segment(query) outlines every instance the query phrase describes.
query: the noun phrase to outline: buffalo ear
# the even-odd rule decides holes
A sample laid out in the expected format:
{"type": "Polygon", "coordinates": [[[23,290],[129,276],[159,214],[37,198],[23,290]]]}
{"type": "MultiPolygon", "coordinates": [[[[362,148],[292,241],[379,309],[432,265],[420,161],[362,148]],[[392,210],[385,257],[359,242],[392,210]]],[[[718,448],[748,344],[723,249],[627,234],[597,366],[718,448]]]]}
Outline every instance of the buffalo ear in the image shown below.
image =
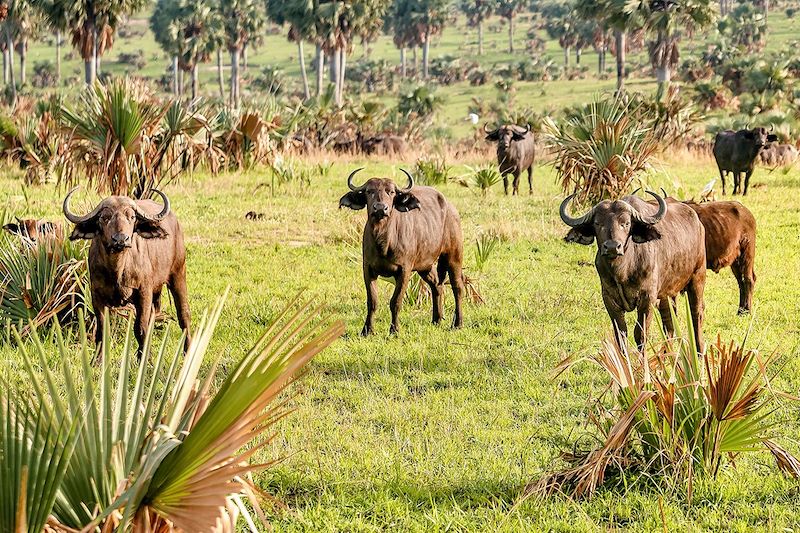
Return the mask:
{"type": "Polygon", "coordinates": [[[420,208],[419,200],[412,194],[408,192],[402,192],[398,191],[394,199],[394,209],[401,212],[406,212],[420,208]]]}
{"type": "Polygon", "coordinates": [[[76,224],[68,240],[75,240],[84,239],[91,240],[100,232],[96,219],[93,219],[82,223],[76,224]]]}
{"type": "Polygon", "coordinates": [[[516,132],[515,131],[512,135],[512,140],[516,141],[520,141],[524,139],[525,138],[525,134],[520,134],[516,132]]]}
{"type": "Polygon", "coordinates": [[[340,198],[339,204],[339,208],[346,207],[355,210],[360,210],[366,207],[367,202],[365,193],[362,191],[351,191],[340,198]]]}
{"type": "Polygon", "coordinates": [[[168,233],[159,222],[151,221],[142,219],[138,219],[134,229],[134,232],[144,239],[163,238],[167,237],[168,233]]]}
{"type": "Polygon", "coordinates": [[[572,228],[565,237],[564,241],[585,245],[591,245],[595,239],[595,234],[593,226],[590,224],[585,224],[572,228]]]}
{"type": "Polygon", "coordinates": [[[778,139],[777,135],[773,134],[769,134],[767,137],[767,141],[770,142],[777,142],[778,140],[778,139]]]}
{"type": "Polygon", "coordinates": [[[20,233],[20,228],[18,224],[14,223],[10,223],[3,226],[3,229],[10,233],[15,235],[20,233]]]}
{"type": "Polygon", "coordinates": [[[756,139],[755,138],[755,132],[752,130],[744,130],[744,137],[750,140],[756,139]]]}
{"type": "Polygon", "coordinates": [[[485,139],[488,141],[499,141],[500,135],[499,129],[486,135],[485,139]]]}
{"type": "Polygon", "coordinates": [[[632,225],[631,234],[631,238],[634,243],[641,244],[651,241],[661,239],[661,234],[654,226],[647,224],[636,223],[632,225]]]}

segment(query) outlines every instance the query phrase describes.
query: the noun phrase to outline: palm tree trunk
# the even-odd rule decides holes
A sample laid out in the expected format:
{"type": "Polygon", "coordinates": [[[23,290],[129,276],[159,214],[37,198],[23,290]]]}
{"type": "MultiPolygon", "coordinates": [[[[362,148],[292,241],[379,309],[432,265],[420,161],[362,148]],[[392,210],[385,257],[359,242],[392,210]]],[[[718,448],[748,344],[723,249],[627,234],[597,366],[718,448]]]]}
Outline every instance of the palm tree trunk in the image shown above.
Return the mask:
{"type": "Polygon", "coordinates": [[[576,46],[575,53],[576,51],[576,66],[580,66],[582,52],[582,48],[580,46],[576,46]]]}
{"type": "Polygon", "coordinates": [[[401,77],[404,78],[406,77],[407,73],[406,51],[405,47],[401,47],[400,50],[401,77]]]}
{"type": "Polygon", "coordinates": [[[3,83],[7,85],[9,76],[8,75],[8,50],[4,48],[3,53],[3,83]]]}
{"type": "Polygon", "coordinates": [[[418,68],[418,59],[417,48],[416,46],[412,48],[413,67],[415,76],[417,76],[419,71],[418,68]]]}
{"type": "Polygon", "coordinates": [[[220,97],[223,102],[225,98],[224,81],[223,72],[223,64],[222,51],[219,47],[216,52],[217,58],[217,71],[218,85],[220,97]]]}
{"type": "Polygon", "coordinates": [[[230,99],[230,104],[233,109],[239,109],[239,69],[240,51],[238,48],[231,51],[230,99]]]}
{"type": "Polygon", "coordinates": [[[89,58],[84,60],[85,82],[87,85],[91,85],[95,78],[95,71],[96,63],[94,57],[89,58]]]}
{"type": "Polygon", "coordinates": [[[340,60],[338,78],[338,102],[341,106],[343,102],[344,88],[345,82],[346,62],[347,52],[344,46],[340,51],[340,60]]]}
{"type": "Polygon", "coordinates": [[[427,80],[429,77],[429,53],[430,37],[426,33],[425,38],[423,45],[422,59],[423,63],[423,79],[427,80]]]}
{"type": "Polygon", "coordinates": [[[57,85],[60,85],[61,77],[61,42],[62,36],[60,30],[56,30],[56,81],[57,85]]]}
{"type": "Polygon", "coordinates": [[[98,31],[95,25],[92,27],[93,43],[92,57],[93,65],[93,70],[92,83],[98,77],[100,76],[100,69],[98,43],[98,31]]]}
{"type": "Polygon", "coordinates": [[[302,39],[298,39],[297,43],[298,49],[298,54],[300,66],[302,82],[303,84],[304,99],[306,100],[310,99],[310,92],[308,78],[306,68],[303,43],[302,39]]]}
{"type": "Polygon", "coordinates": [[[184,73],[182,69],[178,69],[178,97],[182,97],[184,93],[184,73]]]}
{"type": "Polygon", "coordinates": [[[19,52],[20,60],[20,86],[24,86],[26,82],[26,69],[27,47],[27,43],[24,39],[20,44],[19,52]]]}
{"type": "Polygon", "coordinates": [[[6,31],[6,38],[9,66],[8,64],[9,86],[11,87],[12,97],[12,101],[16,103],[16,87],[13,70],[14,70],[13,60],[14,56],[14,46],[12,37],[7,28],[6,31]]]}
{"type": "Polygon", "coordinates": [[[329,82],[335,85],[338,79],[339,63],[340,57],[337,50],[333,50],[329,55],[329,82]]]}
{"type": "Polygon", "coordinates": [[[248,50],[247,43],[244,43],[242,47],[241,58],[241,62],[243,63],[242,68],[243,66],[242,71],[245,72],[248,70],[248,50]]]}
{"type": "Polygon", "coordinates": [[[325,57],[320,45],[318,43],[316,46],[316,93],[317,97],[321,96],[324,80],[324,61],[325,57]]]}
{"type": "Polygon", "coordinates": [[[512,54],[514,53],[514,43],[513,39],[514,25],[514,19],[513,14],[508,17],[509,35],[509,53],[512,54]]]}
{"type": "Polygon", "coordinates": [[[626,36],[625,31],[617,29],[615,32],[616,54],[617,79],[616,90],[618,93],[624,90],[626,43],[626,36]]]}
{"type": "Polygon", "coordinates": [[[564,62],[565,68],[569,68],[570,62],[570,47],[565,45],[564,50],[564,62]]]}
{"type": "Polygon", "coordinates": [[[483,25],[482,20],[479,20],[477,24],[478,44],[478,56],[482,56],[484,52],[483,25]]]}
{"type": "Polygon", "coordinates": [[[667,64],[658,66],[655,70],[656,72],[656,78],[658,86],[656,99],[660,101],[666,93],[669,87],[671,79],[671,67],[667,64]]]}
{"type": "Polygon", "coordinates": [[[191,71],[191,75],[192,77],[191,82],[192,100],[193,102],[198,98],[199,94],[199,62],[195,61],[191,71]]]}
{"type": "Polygon", "coordinates": [[[172,61],[172,75],[173,73],[172,87],[173,95],[178,98],[179,92],[178,56],[173,56],[172,61]]]}

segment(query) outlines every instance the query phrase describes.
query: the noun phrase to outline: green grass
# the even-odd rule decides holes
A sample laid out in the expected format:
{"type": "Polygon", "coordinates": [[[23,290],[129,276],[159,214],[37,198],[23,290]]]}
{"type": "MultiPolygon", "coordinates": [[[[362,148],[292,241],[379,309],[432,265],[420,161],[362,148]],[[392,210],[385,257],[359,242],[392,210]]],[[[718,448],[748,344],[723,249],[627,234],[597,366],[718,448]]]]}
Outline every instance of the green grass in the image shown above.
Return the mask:
{"type": "MultiPolygon", "coordinates": [[[[475,30],[466,26],[464,17],[460,17],[432,42],[431,57],[453,56],[478,61],[485,70],[497,64],[522,60],[529,53],[525,50],[526,32],[531,25],[529,14],[522,14],[515,23],[515,54],[508,54],[507,26],[500,18],[494,17],[487,22],[485,33],[485,54],[477,57],[477,36],[475,30]]],[[[515,84],[516,92],[515,105],[532,107],[538,111],[558,109],[571,104],[586,102],[594,93],[615,90],[614,56],[607,56],[608,75],[605,80],[596,77],[597,54],[591,50],[584,50],[582,62],[589,70],[588,78],[543,83],[519,82],[515,84]]],[[[156,44],[148,27],[148,12],[132,18],[127,27],[145,35],[132,38],[117,38],[113,47],[101,61],[101,70],[120,75],[124,74],[160,78],[170,65],[170,60],[156,44]],[[120,53],[142,49],[148,64],[141,70],[116,62],[120,53]]],[[[247,75],[257,76],[265,65],[275,66],[283,69],[295,90],[300,88],[299,70],[296,45],[286,40],[286,32],[273,26],[257,49],[249,51],[247,75]]],[[[487,102],[496,100],[496,91],[492,83],[479,87],[471,87],[467,81],[438,89],[446,101],[439,115],[440,121],[458,137],[468,135],[473,127],[465,122],[472,97],[483,97],[487,102]]],[[[790,43],[797,41],[800,30],[800,15],[789,20],[781,7],[770,13],[766,52],[785,50],[790,43]]],[[[350,64],[367,55],[373,59],[386,59],[399,64],[399,53],[389,36],[384,35],[366,47],[357,43],[348,60],[350,64]]],[[[73,92],[83,86],[83,63],[73,51],[73,59],[64,61],[62,71],[67,89],[73,92]]],[[[30,77],[34,62],[46,60],[55,61],[54,39],[50,38],[31,43],[28,60],[30,77]]],[[[210,97],[218,97],[215,61],[201,67],[201,94],[210,97]]],[[[654,92],[656,85],[649,67],[633,73],[628,87],[644,92],[654,92]]],[[[682,60],[704,49],[709,31],[703,31],[682,42],[682,60]]],[[[547,40],[544,55],[559,64],[563,64],[563,52],[556,40],[547,40]]],[[[646,51],[628,56],[631,68],[648,65],[646,51]]],[[[243,83],[243,102],[252,102],[261,96],[250,92],[247,84],[243,83]]],[[[306,62],[310,69],[314,52],[313,46],[305,44],[306,62]]],[[[392,94],[381,97],[388,103],[394,103],[397,95],[392,94]]],[[[224,53],[226,85],[230,58],[224,53]]],[[[65,54],[72,50],[67,42],[63,48],[65,54]]],[[[309,70],[310,82],[314,83],[314,74],[309,70]]],[[[570,65],[575,66],[575,57],[573,52],[570,65]]],[[[546,34],[540,31],[538,36],[546,38],[546,34]]]]}
{"type": "MultiPolygon", "coordinates": [[[[268,453],[288,458],[258,478],[258,483],[288,505],[290,510],[271,515],[275,531],[490,531],[661,530],[661,503],[668,530],[781,531],[799,527],[797,485],[777,474],[767,451],[740,460],[713,482],[696,481],[691,505],[686,494],[660,493],[659,488],[631,479],[628,490],[602,490],[592,501],[576,502],[559,497],[520,501],[521,487],[554,467],[564,446],[590,434],[583,415],[589,398],[606,384],[600,370],[585,365],[556,380],[551,371],[564,356],[589,354],[609,328],[593,266],[594,248],[563,243],[567,230],[557,215],[561,195],[550,167],[536,168],[533,195],[505,198],[497,185],[486,198],[452,183],[440,188],[462,214],[467,275],[475,275],[474,243],[480,234],[491,230],[502,238],[478,280],[486,305],[466,304],[464,329],[430,326],[430,306],[404,307],[399,336],[388,336],[390,283],[381,282],[376,336],[358,338],[364,316],[364,294],[359,256],[364,213],[337,210],[338,198],[346,191],[345,178],[350,168],[367,164],[369,174],[398,177],[397,166],[381,160],[337,161],[328,178],[316,178],[308,192],[291,187],[273,196],[257,185],[269,179],[266,170],[189,178],[167,189],[187,238],[190,301],[195,320],[229,284],[232,291],[210,350],[222,351],[228,364],[241,355],[282,307],[303,288],[326,308],[329,318],[345,320],[348,334],[311,362],[292,415],[284,421],[268,453]],[[243,218],[248,210],[266,213],[262,221],[243,218]]],[[[745,204],[753,210],[759,225],[755,318],[749,346],[785,354],[787,365],[774,387],[794,393],[800,388],[798,349],[800,171],[770,174],[759,168],[745,204]]],[[[728,269],[718,275],[708,274],[705,337],[742,340],[750,321],[736,316],[738,289],[728,269]]],[[[48,187],[27,190],[27,204],[16,172],[3,172],[0,189],[15,214],[41,215],[60,220],[60,192],[48,187]]],[[[653,185],[698,192],[715,173],[712,161],[678,158],[663,163],[653,185]]],[[[797,407],[787,403],[774,414],[789,450],[799,452],[797,407]]],[[[20,379],[20,358],[12,346],[0,345],[0,368],[11,381],[20,379]]],[[[456,176],[480,161],[453,161],[456,176]]],[[[452,296],[446,293],[446,318],[451,318],[452,296]]]]}

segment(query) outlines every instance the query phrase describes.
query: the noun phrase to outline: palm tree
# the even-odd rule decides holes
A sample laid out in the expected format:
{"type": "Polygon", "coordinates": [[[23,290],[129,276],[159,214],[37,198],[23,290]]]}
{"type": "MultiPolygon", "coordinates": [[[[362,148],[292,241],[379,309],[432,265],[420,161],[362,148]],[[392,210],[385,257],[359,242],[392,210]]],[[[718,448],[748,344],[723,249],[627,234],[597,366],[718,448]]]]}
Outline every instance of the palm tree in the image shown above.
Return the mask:
{"type": "Polygon", "coordinates": [[[405,47],[410,46],[422,46],[423,78],[428,79],[429,69],[430,42],[433,37],[441,33],[445,25],[452,20],[452,3],[448,0],[397,0],[393,5],[386,21],[388,29],[394,32],[394,41],[396,45],[405,47]]]}
{"type": "Polygon", "coordinates": [[[646,15],[645,29],[655,35],[655,40],[649,44],[649,50],[651,62],[656,74],[658,85],[658,99],[664,94],[670,83],[672,70],[678,64],[680,51],[678,43],[680,38],[679,29],[684,28],[690,30],[700,29],[710,26],[714,20],[714,11],[711,5],[711,0],[653,0],[648,2],[642,2],[640,8],[646,15]]]}
{"type": "Polygon", "coordinates": [[[468,26],[476,28],[478,36],[478,55],[483,55],[484,48],[483,45],[483,22],[490,17],[497,7],[496,0],[462,0],[460,4],[460,8],[467,18],[467,22],[468,26]]]}
{"type": "Polygon", "coordinates": [[[224,43],[231,57],[230,96],[230,106],[238,110],[241,101],[240,80],[240,59],[244,48],[259,34],[265,23],[265,15],[262,5],[252,0],[220,0],[219,10],[222,20],[224,43]]]}
{"type": "Polygon", "coordinates": [[[506,19],[507,19],[509,32],[509,54],[514,52],[513,36],[514,28],[514,19],[517,13],[527,4],[527,0],[498,0],[496,11],[498,15],[506,19]]]}
{"type": "Polygon", "coordinates": [[[87,84],[93,83],[96,77],[100,57],[113,46],[114,36],[119,24],[127,17],[143,8],[147,4],[147,0],[44,0],[40,5],[46,18],[53,27],[59,27],[55,22],[63,23],[71,35],[72,44],[79,52],[84,62],[85,80],[87,84]]]}
{"type": "Polygon", "coordinates": [[[266,0],[266,6],[267,16],[275,23],[280,25],[289,24],[287,38],[297,44],[299,64],[301,73],[304,95],[307,101],[310,97],[310,91],[305,61],[305,55],[303,45],[305,41],[315,41],[316,27],[313,14],[309,9],[309,5],[307,1],[266,0]]]}

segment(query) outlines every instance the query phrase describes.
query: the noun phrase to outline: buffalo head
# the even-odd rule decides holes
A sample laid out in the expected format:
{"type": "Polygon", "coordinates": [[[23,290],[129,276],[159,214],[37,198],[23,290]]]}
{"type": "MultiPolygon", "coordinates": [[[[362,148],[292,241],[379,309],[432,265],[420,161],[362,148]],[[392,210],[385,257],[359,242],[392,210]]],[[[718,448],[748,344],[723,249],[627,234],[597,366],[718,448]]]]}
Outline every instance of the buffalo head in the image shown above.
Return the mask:
{"type": "Polygon", "coordinates": [[[402,212],[407,212],[420,207],[419,201],[411,192],[413,185],[413,178],[405,169],[400,169],[408,178],[408,186],[404,189],[398,188],[391,179],[372,178],[359,187],[354,186],[352,182],[354,175],[362,169],[360,168],[355,170],[348,176],[347,184],[351,191],[346,194],[340,199],[339,207],[347,207],[354,210],[359,210],[367,207],[369,218],[375,221],[379,221],[391,215],[393,209],[402,212]]]}
{"type": "Polygon", "coordinates": [[[163,238],[167,236],[166,230],[162,227],[161,222],[170,212],[170,201],[164,193],[154,189],[152,190],[161,197],[164,203],[162,210],[156,214],[147,213],[139,204],[129,197],[121,196],[112,196],[103,200],[88,214],[81,216],[72,213],[69,208],[69,200],[77,187],[69,192],[63,203],[63,211],[66,218],[76,225],[69,240],[99,238],[107,251],[111,253],[119,253],[132,246],[134,233],[145,239],[154,238],[163,238]]]}
{"type": "Polygon", "coordinates": [[[655,193],[648,191],[658,202],[658,212],[652,216],[645,216],[629,203],[623,200],[610,201],[606,200],[599,203],[583,216],[576,218],[570,217],[567,213],[567,206],[576,194],[571,195],[564,200],[560,207],[560,215],[563,221],[572,228],[566,236],[566,241],[589,245],[597,238],[598,249],[604,258],[611,260],[624,255],[629,241],[643,243],[661,238],[660,234],[654,226],[664,217],[667,211],[667,205],[664,199],[655,193]]]}
{"type": "Polygon", "coordinates": [[[512,141],[519,141],[525,138],[525,137],[530,130],[530,124],[525,128],[524,128],[514,124],[510,125],[504,125],[490,132],[484,124],[484,131],[486,134],[485,140],[496,142],[503,148],[508,148],[512,141]]]}
{"type": "Polygon", "coordinates": [[[771,133],[772,127],[769,131],[765,128],[761,127],[757,127],[757,128],[741,130],[741,134],[748,140],[752,142],[755,146],[760,147],[766,146],[769,142],[776,142],[778,139],[776,135],[771,133]]]}

